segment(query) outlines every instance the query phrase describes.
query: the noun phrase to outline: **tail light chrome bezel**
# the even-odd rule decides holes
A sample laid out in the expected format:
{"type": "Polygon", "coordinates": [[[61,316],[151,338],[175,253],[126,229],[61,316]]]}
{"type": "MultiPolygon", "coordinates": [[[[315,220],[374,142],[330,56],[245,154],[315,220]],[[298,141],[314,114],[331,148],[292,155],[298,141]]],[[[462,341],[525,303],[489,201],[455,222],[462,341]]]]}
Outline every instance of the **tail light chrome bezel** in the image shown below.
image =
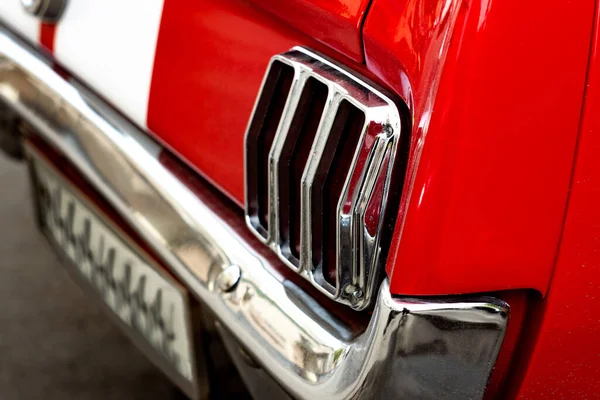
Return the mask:
{"type": "Polygon", "coordinates": [[[273,249],[285,264],[304,277],[330,298],[359,310],[369,307],[381,280],[385,262],[381,245],[381,234],[388,205],[390,187],[397,156],[402,126],[400,114],[395,102],[371,84],[312,51],[298,46],[286,53],[274,56],[270,61],[246,131],[245,146],[246,222],[253,233],[264,243],[273,249]],[[322,262],[315,263],[313,259],[313,229],[311,225],[313,206],[312,191],[337,114],[343,104],[348,104],[364,116],[359,139],[337,203],[335,235],[335,280],[329,279],[322,262]],[[314,79],[327,87],[327,97],[300,183],[300,246],[299,257],[292,255],[291,244],[282,239],[280,220],[280,178],[279,174],[282,152],[301,97],[309,79],[314,79]],[[258,186],[257,160],[254,152],[264,124],[257,112],[258,106],[263,107],[271,93],[264,88],[268,81],[272,87],[272,73],[278,72],[293,69],[293,76],[281,115],[268,154],[267,211],[266,228],[260,221],[260,210],[255,206],[258,186]]]}

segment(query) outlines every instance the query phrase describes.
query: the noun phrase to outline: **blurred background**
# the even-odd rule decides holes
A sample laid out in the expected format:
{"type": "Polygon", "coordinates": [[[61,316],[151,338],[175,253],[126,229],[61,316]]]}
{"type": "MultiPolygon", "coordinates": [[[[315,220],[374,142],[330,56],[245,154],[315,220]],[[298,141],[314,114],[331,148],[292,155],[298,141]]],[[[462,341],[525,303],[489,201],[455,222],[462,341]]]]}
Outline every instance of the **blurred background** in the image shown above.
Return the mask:
{"type": "Polygon", "coordinates": [[[113,324],[98,306],[87,298],[58,263],[56,256],[34,224],[27,172],[24,163],[12,162],[2,155],[0,159],[0,185],[2,196],[0,214],[0,399],[44,399],[48,400],[69,398],[86,399],[174,399],[179,397],[167,378],[145,358],[113,324]]]}

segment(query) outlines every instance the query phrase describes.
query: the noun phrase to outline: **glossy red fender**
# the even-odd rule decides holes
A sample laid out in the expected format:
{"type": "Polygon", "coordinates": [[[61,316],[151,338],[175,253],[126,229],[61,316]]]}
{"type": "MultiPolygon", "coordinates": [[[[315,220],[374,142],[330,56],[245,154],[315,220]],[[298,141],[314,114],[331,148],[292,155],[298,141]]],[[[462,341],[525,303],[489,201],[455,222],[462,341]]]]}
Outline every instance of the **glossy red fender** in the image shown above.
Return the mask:
{"type": "Polygon", "coordinates": [[[552,282],[540,316],[539,334],[524,345],[527,357],[530,353],[529,362],[519,362],[524,371],[522,384],[519,391],[519,399],[578,398],[596,398],[600,390],[600,339],[600,308],[598,302],[600,291],[600,115],[600,36],[596,27],[589,77],[575,167],[562,239],[552,282]]]}
{"type": "Polygon", "coordinates": [[[334,1],[312,0],[251,0],[257,5],[308,35],[331,47],[348,57],[359,62],[363,62],[363,52],[360,32],[362,27],[363,18],[370,0],[338,0],[334,1]]]}
{"type": "MultiPolygon", "coordinates": [[[[147,121],[149,129],[177,154],[240,205],[244,203],[243,143],[246,126],[270,57],[296,46],[305,46],[333,56],[343,63],[368,73],[365,67],[338,53],[318,41],[326,38],[313,31],[315,38],[310,37],[264,11],[255,4],[239,0],[165,0],[158,39],[150,93],[147,121]]],[[[358,14],[351,18],[327,3],[310,0],[307,4],[321,4],[326,19],[337,18],[336,26],[344,24],[346,34],[352,25],[358,35],[358,14]]],[[[287,7],[271,5],[300,23],[299,16],[289,12],[300,2],[291,2],[287,7]]],[[[343,34],[334,45],[352,47],[343,34]]],[[[365,1],[348,0],[356,12],[365,1]]],[[[315,22],[306,17],[304,21],[309,29],[315,22]]],[[[329,27],[322,32],[332,32],[329,27]]],[[[264,5],[269,2],[256,0],[264,5]]]]}
{"type": "MultiPolygon", "coordinates": [[[[388,266],[393,292],[408,294],[441,294],[529,288],[545,293],[552,270],[564,212],[582,98],[592,21],[593,0],[555,3],[504,1],[373,0],[363,29],[367,68],[408,102],[414,122],[410,177],[388,266]]],[[[269,57],[301,44],[324,52],[357,69],[363,68],[321,43],[326,37],[311,38],[267,14],[255,4],[237,0],[210,1],[206,0],[165,0],[158,40],[147,116],[148,127],[173,150],[238,203],[243,204],[243,134],[269,57]]],[[[352,46],[344,37],[330,46],[352,46]]],[[[255,0],[265,8],[267,0],[255,0]]],[[[349,1],[356,6],[364,2],[349,1]]]]}
{"type": "Polygon", "coordinates": [[[563,221],[582,103],[593,17],[594,1],[558,2],[507,0],[500,1],[374,0],[365,23],[364,34],[367,67],[407,100],[412,109],[414,121],[409,189],[405,196],[388,265],[392,292],[413,295],[479,292],[517,288],[533,288],[545,294],[551,276],[563,221]]]}
{"type": "Polygon", "coordinates": [[[244,197],[243,144],[245,128],[271,55],[285,51],[298,44],[314,46],[315,42],[280,24],[245,2],[234,0],[226,0],[215,2],[207,0],[165,0],[155,58],[148,109],[147,124],[168,146],[241,205],[244,197]]]}

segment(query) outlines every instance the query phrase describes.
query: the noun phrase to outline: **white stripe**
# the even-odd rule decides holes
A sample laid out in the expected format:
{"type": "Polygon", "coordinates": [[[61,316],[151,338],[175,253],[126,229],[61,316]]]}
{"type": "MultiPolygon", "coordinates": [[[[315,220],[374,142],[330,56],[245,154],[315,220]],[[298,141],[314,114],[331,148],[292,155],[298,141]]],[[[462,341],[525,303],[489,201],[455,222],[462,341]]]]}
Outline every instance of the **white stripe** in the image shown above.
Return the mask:
{"type": "Polygon", "coordinates": [[[0,0],[0,17],[4,23],[36,45],[39,41],[40,27],[40,20],[32,16],[25,11],[20,0],[0,0]]]}
{"type": "Polygon", "coordinates": [[[147,110],[155,51],[164,0],[70,0],[57,29],[54,46],[56,59],[140,126],[146,127],[147,110]]]}

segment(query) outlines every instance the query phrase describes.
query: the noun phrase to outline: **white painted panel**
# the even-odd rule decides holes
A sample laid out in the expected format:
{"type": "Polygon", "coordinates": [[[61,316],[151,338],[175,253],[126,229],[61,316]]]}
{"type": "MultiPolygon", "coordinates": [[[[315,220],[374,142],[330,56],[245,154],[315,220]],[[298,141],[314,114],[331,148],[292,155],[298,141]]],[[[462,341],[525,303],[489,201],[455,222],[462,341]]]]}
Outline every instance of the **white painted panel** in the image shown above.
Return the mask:
{"type": "Polygon", "coordinates": [[[140,126],[146,127],[147,109],[155,51],[164,0],[70,0],[56,32],[54,47],[55,56],[59,61],[140,126]]]}
{"type": "Polygon", "coordinates": [[[32,16],[25,11],[20,0],[0,0],[0,17],[4,23],[30,41],[35,44],[39,43],[40,20],[32,16]]]}

